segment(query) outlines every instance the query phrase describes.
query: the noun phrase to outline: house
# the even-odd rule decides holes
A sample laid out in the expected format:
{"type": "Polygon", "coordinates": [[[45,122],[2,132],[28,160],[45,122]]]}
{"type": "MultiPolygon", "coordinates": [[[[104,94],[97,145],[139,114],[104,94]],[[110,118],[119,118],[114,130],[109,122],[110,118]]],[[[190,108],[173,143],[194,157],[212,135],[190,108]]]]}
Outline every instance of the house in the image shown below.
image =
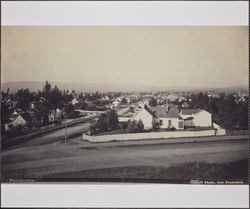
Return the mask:
{"type": "Polygon", "coordinates": [[[167,97],[167,99],[171,102],[173,102],[177,100],[180,102],[185,100],[186,98],[182,96],[180,96],[176,94],[169,94],[167,97]]]}
{"type": "Polygon", "coordinates": [[[150,108],[146,105],[132,117],[132,120],[140,120],[143,122],[145,130],[146,129],[152,129],[152,124],[154,119],[157,119],[160,123],[160,128],[169,129],[167,128],[184,129],[184,122],[179,116],[179,112],[177,107],[173,105],[167,106],[166,105],[153,107],[150,108]]]}
{"type": "Polygon", "coordinates": [[[218,98],[221,96],[213,91],[208,91],[207,94],[209,98],[218,98]]]}
{"type": "Polygon", "coordinates": [[[121,117],[123,116],[119,117],[118,118],[119,123],[126,123],[130,121],[131,119],[131,117],[121,117]]]}
{"type": "Polygon", "coordinates": [[[126,98],[127,102],[127,103],[131,103],[131,98],[127,96],[126,98]]]}
{"type": "Polygon", "coordinates": [[[76,99],[78,98],[74,98],[71,102],[73,106],[74,106],[80,102],[76,99]]]}
{"type": "Polygon", "coordinates": [[[149,101],[147,100],[143,100],[138,102],[138,107],[141,108],[143,108],[146,104],[148,107],[149,101]]]}
{"type": "Polygon", "coordinates": [[[143,101],[139,101],[138,106],[140,108],[144,107],[145,105],[143,101]]]}
{"type": "Polygon", "coordinates": [[[119,106],[120,102],[118,99],[112,102],[112,106],[115,107],[119,106]]]}
{"type": "Polygon", "coordinates": [[[132,118],[131,120],[133,121],[134,120],[138,121],[140,120],[142,121],[144,125],[144,129],[148,130],[151,129],[152,129],[152,123],[154,118],[156,117],[152,110],[145,105],[145,106],[138,111],[132,118]]]}
{"type": "Polygon", "coordinates": [[[153,107],[151,109],[154,113],[157,119],[159,120],[160,124],[160,128],[169,129],[169,128],[178,129],[184,129],[184,121],[179,115],[179,111],[177,106],[173,105],[169,104],[171,105],[165,105],[153,107]]]}
{"type": "Polygon", "coordinates": [[[56,122],[60,122],[61,121],[63,117],[63,113],[62,110],[61,110],[57,108],[56,110],[53,110],[49,113],[48,118],[50,123],[56,122]]]}
{"type": "Polygon", "coordinates": [[[17,114],[16,113],[15,111],[9,119],[9,122],[5,124],[5,130],[7,131],[11,130],[11,126],[12,127],[16,128],[15,127],[28,125],[32,120],[32,118],[29,113],[25,113],[17,114]]]}
{"type": "Polygon", "coordinates": [[[104,101],[109,101],[110,99],[107,95],[103,97],[100,99],[104,101]]]}
{"type": "Polygon", "coordinates": [[[243,102],[243,103],[248,101],[248,100],[247,96],[243,96],[241,97],[235,102],[240,103],[238,102],[243,102]]]}
{"type": "Polygon", "coordinates": [[[185,102],[180,106],[184,109],[185,109],[189,108],[189,104],[186,102],[185,102]]]}
{"type": "Polygon", "coordinates": [[[208,112],[205,110],[199,108],[197,109],[181,109],[180,114],[180,115],[184,120],[184,126],[187,127],[212,127],[212,114],[208,112]]]}

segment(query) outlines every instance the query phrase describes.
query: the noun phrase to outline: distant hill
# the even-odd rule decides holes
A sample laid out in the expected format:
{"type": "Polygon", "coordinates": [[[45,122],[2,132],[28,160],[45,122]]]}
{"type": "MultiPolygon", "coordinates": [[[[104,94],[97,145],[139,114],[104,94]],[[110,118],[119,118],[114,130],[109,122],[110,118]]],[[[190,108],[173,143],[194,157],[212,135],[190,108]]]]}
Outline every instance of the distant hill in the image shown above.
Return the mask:
{"type": "MultiPolygon", "coordinates": [[[[70,82],[72,83],[56,82],[52,82],[48,81],[52,86],[57,85],[59,89],[64,90],[74,90],[77,92],[93,92],[97,91],[102,92],[129,92],[136,91],[134,92],[147,91],[149,92],[152,91],[200,91],[213,90],[217,92],[223,92],[227,93],[241,91],[242,93],[244,92],[248,92],[248,88],[243,86],[232,87],[222,88],[206,88],[176,87],[158,86],[154,86],[139,84],[108,84],[86,83],[80,83],[74,82],[76,83],[70,82]]],[[[1,90],[6,92],[9,87],[10,91],[11,92],[15,92],[22,88],[29,88],[31,92],[32,91],[42,90],[43,86],[44,86],[45,82],[33,82],[27,81],[23,82],[9,82],[1,83],[1,90]]]]}
{"type": "MultiPolygon", "coordinates": [[[[77,92],[93,92],[97,91],[102,92],[109,92],[114,91],[112,92],[125,91],[129,91],[127,92],[134,91],[147,91],[160,90],[164,89],[162,87],[158,87],[145,85],[136,85],[116,84],[105,84],[85,83],[73,83],[53,82],[49,82],[52,86],[57,85],[58,88],[62,90],[74,90],[77,92]]],[[[43,86],[44,86],[45,82],[5,82],[7,83],[2,83],[1,86],[2,91],[6,91],[9,88],[11,92],[15,92],[22,88],[28,88],[32,91],[42,90],[43,86]]]]}

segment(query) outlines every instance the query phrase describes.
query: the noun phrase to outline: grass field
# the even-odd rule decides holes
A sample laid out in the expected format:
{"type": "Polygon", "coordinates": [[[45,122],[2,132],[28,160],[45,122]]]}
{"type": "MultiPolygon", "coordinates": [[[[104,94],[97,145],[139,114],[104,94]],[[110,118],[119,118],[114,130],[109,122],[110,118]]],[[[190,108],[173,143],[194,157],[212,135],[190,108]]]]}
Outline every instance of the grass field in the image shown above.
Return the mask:
{"type": "Polygon", "coordinates": [[[200,162],[198,163],[184,163],[176,165],[171,166],[167,168],[162,167],[142,166],[134,166],[120,167],[101,169],[87,170],[74,172],[58,173],[52,175],[48,175],[43,178],[63,178],[70,179],[74,178],[99,179],[110,179],[114,178],[125,179],[144,179],[177,180],[190,180],[194,179],[209,180],[217,181],[218,180],[241,180],[247,183],[248,175],[248,159],[227,163],[220,163],[222,164],[200,162]]]}
{"type": "Polygon", "coordinates": [[[205,180],[244,180],[245,183],[247,179],[248,164],[247,162],[248,152],[248,139],[242,138],[238,138],[233,140],[215,141],[207,141],[199,143],[165,143],[165,140],[161,140],[117,143],[113,142],[92,144],[84,141],[79,137],[71,139],[66,142],[62,139],[59,141],[51,142],[50,137],[43,136],[21,146],[5,150],[1,153],[2,167],[1,165],[2,182],[9,182],[12,180],[24,180],[29,179],[40,182],[59,182],[70,181],[74,182],[93,181],[101,181],[130,182],[135,180],[137,182],[158,182],[168,182],[172,180],[204,179],[205,180]]]}

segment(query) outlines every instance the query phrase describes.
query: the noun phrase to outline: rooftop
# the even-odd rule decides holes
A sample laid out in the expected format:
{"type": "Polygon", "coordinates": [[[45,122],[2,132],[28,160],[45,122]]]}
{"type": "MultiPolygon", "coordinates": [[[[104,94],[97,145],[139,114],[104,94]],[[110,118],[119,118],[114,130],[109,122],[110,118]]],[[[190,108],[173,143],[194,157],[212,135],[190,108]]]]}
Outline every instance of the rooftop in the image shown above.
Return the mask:
{"type": "Polygon", "coordinates": [[[157,117],[162,118],[179,118],[179,111],[177,107],[173,105],[169,105],[168,108],[165,106],[161,106],[151,107],[151,109],[155,114],[157,117]]]}
{"type": "Polygon", "coordinates": [[[185,115],[190,115],[195,114],[201,111],[203,109],[197,108],[199,109],[182,109],[182,114],[185,115]]]}

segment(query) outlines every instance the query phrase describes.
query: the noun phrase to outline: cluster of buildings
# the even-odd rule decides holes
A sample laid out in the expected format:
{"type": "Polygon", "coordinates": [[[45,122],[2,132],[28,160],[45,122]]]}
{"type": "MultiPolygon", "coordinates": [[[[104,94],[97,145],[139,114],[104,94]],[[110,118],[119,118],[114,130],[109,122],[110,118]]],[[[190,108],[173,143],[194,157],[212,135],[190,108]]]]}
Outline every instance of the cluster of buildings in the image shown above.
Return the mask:
{"type": "Polygon", "coordinates": [[[23,113],[18,113],[15,109],[14,111],[10,116],[8,119],[8,120],[4,126],[5,127],[5,131],[7,131],[11,130],[12,127],[25,126],[29,124],[30,122],[31,124],[32,118],[30,114],[26,112],[27,113],[21,112],[23,113]]]}
{"type": "MultiPolygon", "coordinates": [[[[8,119],[4,125],[5,131],[11,131],[12,129],[17,127],[26,128],[29,126],[33,126],[39,123],[38,127],[39,125],[40,127],[43,123],[44,118],[41,119],[41,121],[36,121],[35,118],[35,113],[34,109],[36,108],[32,104],[33,108],[27,111],[23,111],[19,109],[15,109],[14,108],[13,113],[11,113],[8,119]]],[[[62,121],[62,120],[65,116],[65,114],[61,109],[57,108],[57,109],[50,111],[47,118],[48,121],[46,122],[50,123],[54,123],[62,121]]]]}
{"type": "MultiPolygon", "coordinates": [[[[131,111],[119,117],[119,122],[126,122],[129,120],[142,120],[145,129],[152,129],[152,122],[156,121],[160,124],[160,128],[167,129],[175,129],[179,130],[191,127],[213,127],[212,114],[203,109],[192,109],[189,105],[191,101],[190,96],[191,93],[173,93],[161,92],[153,93],[155,92],[147,93],[121,93],[119,94],[115,93],[99,94],[98,100],[99,102],[92,101],[91,98],[96,94],[86,94],[82,93],[81,97],[74,92],[67,92],[73,96],[71,103],[76,109],[80,110],[81,108],[80,104],[83,102],[88,105],[84,111],[89,111],[88,107],[98,107],[97,110],[99,109],[104,111],[110,109],[119,109],[122,107],[127,106],[131,111]],[[149,102],[152,97],[157,101],[157,106],[150,106],[149,102]],[[178,102],[179,106],[176,105],[178,102]]],[[[5,130],[7,131],[11,129],[11,127],[22,126],[32,123],[32,119],[34,118],[34,111],[36,108],[36,103],[31,102],[30,110],[26,112],[18,111],[13,108],[13,111],[5,125],[5,130]]],[[[54,123],[62,120],[65,116],[65,110],[58,108],[51,111],[48,115],[48,123],[54,123]]],[[[239,93],[235,95],[235,103],[243,102],[247,102],[249,96],[243,93],[239,93]]],[[[220,95],[213,91],[208,92],[208,97],[216,98],[220,95]]]]}
{"type": "Polygon", "coordinates": [[[159,106],[153,107],[146,105],[145,105],[130,118],[130,120],[136,120],[136,121],[140,120],[142,121],[144,125],[144,129],[152,129],[153,127],[153,121],[157,121],[162,129],[173,129],[180,130],[185,128],[194,127],[213,127],[212,118],[212,114],[200,108],[196,109],[182,108],[179,110],[178,106],[177,106],[173,104],[167,104],[159,106]]]}

